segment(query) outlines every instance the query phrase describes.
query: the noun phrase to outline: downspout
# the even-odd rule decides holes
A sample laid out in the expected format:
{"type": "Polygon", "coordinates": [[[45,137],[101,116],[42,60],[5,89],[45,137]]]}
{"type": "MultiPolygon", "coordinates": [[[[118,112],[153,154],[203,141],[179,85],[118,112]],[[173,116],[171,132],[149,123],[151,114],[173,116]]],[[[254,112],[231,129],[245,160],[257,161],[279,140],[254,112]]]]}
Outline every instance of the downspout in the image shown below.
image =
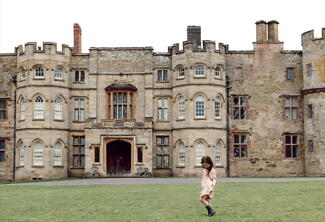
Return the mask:
{"type": "Polygon", "coordinates": [[[226,75],[226,104],[227,104],[226,108],[227,112],[226,117],[226,173],[227,177],[230,177],[230,149],[229,138],[230,134],[229,123],[229,117],[230,113],[229,108],[229,91],[231,87],[230,88],[230,83],[231,81],[228,75],[226,75]]]}
{"type": "Polygon", "coordinates": [[[15,181],[16,177],[15,173],[16,163],[16,110],[17,112],[16,99],[17,83],[17,76],[14,76],[12,79],[13,82],[15,86],[14,93],[14,136],[13,140],[14,138],[13,155],[13,181],[15,181]]]}

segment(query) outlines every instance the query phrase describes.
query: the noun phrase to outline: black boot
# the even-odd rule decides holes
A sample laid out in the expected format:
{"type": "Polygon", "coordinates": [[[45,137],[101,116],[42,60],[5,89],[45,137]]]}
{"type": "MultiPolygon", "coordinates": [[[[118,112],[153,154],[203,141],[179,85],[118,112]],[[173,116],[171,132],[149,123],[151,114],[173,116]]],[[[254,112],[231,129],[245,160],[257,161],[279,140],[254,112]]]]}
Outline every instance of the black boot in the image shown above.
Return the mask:
{"type": "Polygon", "coordinates": [[[212,209],[210,205],[209,205],[207,206],[206,207],[207,211],[208,209],[208,215],[209,217],[213,216],[216,212],[212,209]]]}

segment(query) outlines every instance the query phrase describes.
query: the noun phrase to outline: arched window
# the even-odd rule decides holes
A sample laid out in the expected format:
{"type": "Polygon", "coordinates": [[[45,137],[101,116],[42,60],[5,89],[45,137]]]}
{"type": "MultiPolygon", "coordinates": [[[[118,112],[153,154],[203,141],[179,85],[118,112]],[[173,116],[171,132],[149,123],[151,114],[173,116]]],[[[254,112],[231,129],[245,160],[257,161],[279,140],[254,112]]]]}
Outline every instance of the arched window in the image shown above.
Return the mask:
{"type": "Polygon", "coordinates": [[[198,96],[196,99],[195,105],[196,103],[195,112],[195,117],[198,118],[204,118],[205,116],[205,101],[203,97],[202,96],[198,96]]]}
{"type": "Polygon", "coordinates": [[[216,118],[220,119],[221,117],[221,101],[220,97],[216,97],[215,102],[215,118],[216,118]]]}
{"type": "Polygon", "coordinates": [[[219,141],[216,145],[215,154],[215,165],[221,165],[221,145],[219,141]]]}
{"type": "Polygon", "coordinates": [[[58,97],[55,99],[54,110],[54,119],[58,120],[62,120],[62,101],[60,97],[58,97]]]}
{"type": "Polygon", "coordinates": [[[217,78],[221,78],[222,71],[221,66],[220,68],[219,66],[215,68],[215,77],[217,78]]]}
{"type": "Polygon", "coordinates": [[[62,143],[58,142],[57,142],[54,147],[53,158],[54,162],[53,160],[53,165],[56,166],[61,166],[62,164],[62,143]]]}
{"type": "Polygon", "coordinates": [[[185,117],[185,100],[183,96],[180,96],[178,100],[178,118],[180,119],[184,119],[185,117]]]}
{"type": "Polygon", "coordinates": [[[44,119],[44,101],[42,97],[40,96],[39,96],[35,99],[34,106],[34,118],[37,119],[44,119]]]}
{"type": "Polygon", "coordinates": [[[178,145],[179,159],[179,165],[184,166],[185,164],[185,147],[184,143],[180,142],[178,145]]]}
{"type": "Polygon", "coordinates": [[[183,66],[181,66],[177,69],[178,77],[179,78],[185,78],[185,70],[183,66]]]}
{"type": "Polygon", "coordinates": [[[20,78],[22,80],[26,79],[26,70],[23,68],[21,68],[19,72],[20,78]]]}
{"type": "Polygon", "coordinates": [[[44,78],[44,71],[43,67],[38,66],[38,67],[35,68],[35,78],[44,78]]]}
{"type": "Polygon", "coordinates": [[[36,142],[34,146],[33,159],[34,159],[33,164],[36,166],[42,166],[43,164],[43,148],[41,143],[40,142],[36,142]]]}
{"type": "Polygon", "coordinates": [[[61,68],[56,68],[54,72],[54,78],[57,79],[63,79],[62,73],[63,73],[61,68]]]}
{"type": "Polygon", "coordinates": [[[201,65],[199,65],[195,67],[195,76],[204,76],[205,75],[204,71],[204,67],[201,65]]]}
{"type": "Polygon", "coordinates": [[[201,160],[204,155],[205,157],[205,150],[204,143],[201,141],[200,141],[196,143],[195,148],[196,154],[195,165],[201,165],[201,160]]]}
{"type": "Polygon", "coordinates": [[[20,166],[24,166],[25,158],[24,159],[25,155],[25,151],[23,143],[20,141],[18,145],[19,153],[19,164],[20,166]]]}
{"type": "Polygon", "coordinates": [[[25,99],[23,98],[21,98],[20,103],[20,120],[25,120],[26,108],[25,104],[26,106],[25,99]]]}

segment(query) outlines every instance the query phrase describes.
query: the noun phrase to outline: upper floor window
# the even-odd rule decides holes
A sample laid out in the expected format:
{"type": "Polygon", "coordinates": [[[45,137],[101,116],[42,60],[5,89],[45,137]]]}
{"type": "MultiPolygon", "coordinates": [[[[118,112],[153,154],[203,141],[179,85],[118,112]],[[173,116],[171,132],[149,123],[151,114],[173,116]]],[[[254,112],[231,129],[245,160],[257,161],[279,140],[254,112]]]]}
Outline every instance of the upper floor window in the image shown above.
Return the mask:
{"type": "Polygon", "coordinates": [[[312,104],[308,104],[307,107],[307,117],[308,119],[312,119],[313,117],[313,105],[312,104]]]}
{"type": "Polygon", "coordinates": [[[21,68],[19,72],[20,78],[22,80],[26,79],[26,70],[23,68],[21,68]]]}
{"type": "Polygon", "coordinates": [[[179,160],[179,164],[180,166],[184,166],[185,164],[185,146],[183,142],[181,142],[178,144],[179,160]]]}
{"type": "Polygon", "coordinates": [[[196,166],[200,166],[201,164],[201,160],[204,155],[205,157],[205,147],[203,142],[202,141],[198,141],[195,145],[195,164],[196,166]]]}
{"type": "Polygon", "coordinates": [[[5,162],[5,140],[4,139],[0,139],[0,162],[5,162]]]}
{"type": "Polygon", "coordinates": [[[0,120],[4,120],[7,119],[7,99],[0,99],[0,120]]]}
{"type": "Polygon", "coordinates": [[[287,68],[286,73],[287,80],[293,80],[294,74],[294,68],[287,68]]]}
{"type": "Polygon", "coordinates": [[[234,96],[233,99],[233,119],[247,119],[247,97],[241,96],[234,96]]]}
{"type": "Polygon", "coordinates": [[[219,141],[216,145],[215,154],[215,165],[221,165],[221,147],[222,147],[219,141]]]}
{"type": "Polygon", "coordinates": [[[85,82],[85,71],[83,70],[75,70],[75,80],[74,78],[75,82],[85,82]]]}
{"type": "Polygon", "coordinates": [[[291,97],[286,97],[284,98],[285,108],[284,116],[286,120],[298,120],[299,116],[298,115],[298,96],[289,96],[291,97]]]}
{"type": "Polygon", "coordinates": [[[73,136],[73,167],[82,167],[82,169],[85,165],[85,137],[83,136],[73,136]]]}
{"type": "Polygon", "coordinates": [[[169,137],[167,136],[157,136],[156,139],[156,167],[159,168],[168,168],[169,166],[169,137]]]}
{"type": "Polygon", "coordinates": [[[54,78],[57,79],[63,79],[63,75],[62,74],[63,72],[61,68],[56,68],[54,72],[54,78]]]}
{"type": "Polygon", "coordinates": [[[35,99],[34,106],[34,119],[44,119],[44,101],[42,97],[40,96],[39,96],[35,99]]]}
{"type": "Polygon", "coordinates": [[[26,108],[26,103],[24,98],[21,98],[20,103],[20,120],[25,120],[26,108]]]}
{"type": "Polygon", "coordinates": [[[199,65],[195,67],[195,76],[204,76],[205,75],[204,71],[204,67],[201,65],[199,65]]]}
{"type": "Polygon", "coordinates": [[[54,119],[57,120],[62,120],[62,99],[59,97],[58,96],[55,100],[54,107],[54,119]]]}
{"type": "Polygon", "coordinates": [[[247,157],[247,144],[248,146],[247,139],[248,135],[246,134],[234,134],[233,141],[234,157],[247,157]]]}
{"type": "Polygon", "coordinates": [[[62,164],[62,143],[58,142],[57,142],[54,147],[53,158],[53,165],[56,166],[61,166],[62,164]]]}
{"type": "Polygon", "coordinates": [[[309,152],[313,152],[313,140],[308,140],[308,150],[309,152]]]}
{"type": "Polygon", "coordinates": [[[44,78],[44,71],[43,67],[37,66],[35,69],[35,78],[44,78]]]}
{"type": "Polygon", "coordinates": [[[178,100],[178,104],[177,102],[178,108],[178,119],[184,119],[185,117],[185,100],[183,96],[180,96],[178,100]]]}
{"type": "Polygon", "coordinates": [[[178,78],[185,78],[185,70],[183,66],[180,66],[177,70],[178,78]]]}
{"type": "Polygon", "coordinates": [[[159,98],[158,101],[158,120],[161,121],[168,121],[168,98],[159,98]]]}
{"type": "Polygon", "coordinates": [[[307,76],[308,77],[310,78],[312,75],[312,64],[308,63],[310,64],[306,64],[307,76]]]}
{"type": "Polygon", "coordinates": [[[134,99],[133,92],[131,91],[111,91],[113,92],[108,92],[108,111],[110,115],[108,115],[114,119],[134,119],[134,99]]]}
{"type": "Polygon", "coordinates": [[[219,66],[215,68],[215,77],[217,78],[221,78],[222,71],[221,66],[220,68],[219,66]]]}
{"type": "Polygon", "coordinates": [[[36,142],[34,146],[33,159],[34,166],[42,166],[43,164],[43,147],[41,143],[40,142],[36,142]]]}
{"type": "Polygon", "coordinates": [[[159,70],[157,71],[158,75],[158,82],[164,82],[168,81],[168,70],[159,70]]]}
{"type": "Polygon", "coordinates": [[[298,158],[299,154],[299,135],[294,135],[289,134],[285,135],[285,157],[288,158],[298,158]]]}
{"type": "Polygon", "coordinates": [[[219,96],[217,98],[216,96],[215,103],[215,118],[220,119],[221,117],[221,100],[219,96]]]}
{"type": "Polygon", "coordinates": [[[205,101],[203,97],[202,96],[198,96],[196,99],[195,104],[196,105],[195,110],[195,117],[198,118],[204,118],[205,116],[205,101]]]}
{"type": "Polygon", "coordinates": [[[85,113],[85,99],[81,98],[77,98],[75,99],[74,108],[74,121],[84,121],[85,119],[84,115],[85,113]]]}

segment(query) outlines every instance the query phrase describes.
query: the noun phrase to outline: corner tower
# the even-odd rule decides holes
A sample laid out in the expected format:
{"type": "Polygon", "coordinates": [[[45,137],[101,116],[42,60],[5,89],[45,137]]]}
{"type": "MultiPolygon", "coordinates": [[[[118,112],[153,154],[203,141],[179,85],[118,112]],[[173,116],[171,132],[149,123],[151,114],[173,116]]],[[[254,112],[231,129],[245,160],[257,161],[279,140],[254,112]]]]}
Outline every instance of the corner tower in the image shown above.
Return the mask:
{"type": "Polygon", "coordinates": [[[304,117],[304,133],[305,155],[305,161],[306,175],[325,175],[325,97],[325,28],[322,28],[322,38],[314,38],[314,31],[312,30],[302,34],[303,60],[303,86],[302,93],[304,96],[304,108],[305,112],[304,117]]]}

